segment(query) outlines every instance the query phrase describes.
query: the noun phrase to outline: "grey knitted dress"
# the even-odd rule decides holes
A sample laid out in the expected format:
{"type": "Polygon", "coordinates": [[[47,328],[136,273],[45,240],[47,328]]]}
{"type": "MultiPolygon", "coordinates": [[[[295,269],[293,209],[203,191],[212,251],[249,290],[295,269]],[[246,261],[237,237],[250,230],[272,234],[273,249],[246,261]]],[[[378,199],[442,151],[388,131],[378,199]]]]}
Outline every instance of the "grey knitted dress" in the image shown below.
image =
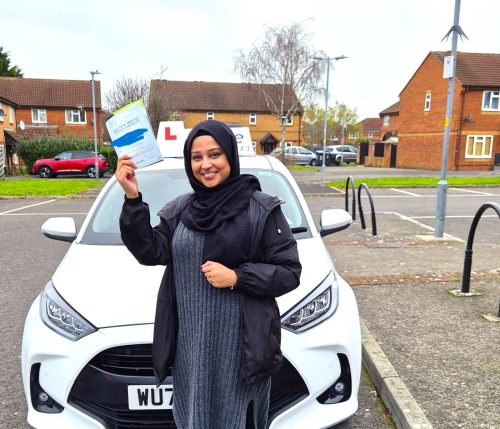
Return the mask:
{"type": "Polygon", "coordinates": [[[265,427],[267,416],[270,388],[270,377],[247,385],[242,379],[240,372],[242,358],[240,320],[241,294],[228,288],[216,289],[207,282],[201,270],[204,233],[187,229],[181,221],[173,236],[172,247],[179,325],[176,353],[173,368],[174,391],[173,408],[175,422],[179,429],[245,429],[247,408],[252,402],[255,427],[261,429],[265,427]]]}

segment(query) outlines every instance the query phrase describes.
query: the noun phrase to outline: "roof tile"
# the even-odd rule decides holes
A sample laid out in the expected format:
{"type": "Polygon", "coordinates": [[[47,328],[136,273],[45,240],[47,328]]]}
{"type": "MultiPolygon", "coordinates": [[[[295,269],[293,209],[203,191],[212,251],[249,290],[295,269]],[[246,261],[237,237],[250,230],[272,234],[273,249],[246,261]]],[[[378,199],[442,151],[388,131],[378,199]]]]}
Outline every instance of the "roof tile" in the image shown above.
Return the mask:
{"type": "MultiPolygon", "coordinates": [[[[85,108],[92,108],[92,89],[91,80],[63,80],[26,78],[0,77],[0,96],[10,100],[15,103],[20,107],[25,107],[68,108],[81,106],[85,108]]],[[[101,99],[100,82],[95,80],[95,88],[96,108],[101,108],[101,99]]]]}

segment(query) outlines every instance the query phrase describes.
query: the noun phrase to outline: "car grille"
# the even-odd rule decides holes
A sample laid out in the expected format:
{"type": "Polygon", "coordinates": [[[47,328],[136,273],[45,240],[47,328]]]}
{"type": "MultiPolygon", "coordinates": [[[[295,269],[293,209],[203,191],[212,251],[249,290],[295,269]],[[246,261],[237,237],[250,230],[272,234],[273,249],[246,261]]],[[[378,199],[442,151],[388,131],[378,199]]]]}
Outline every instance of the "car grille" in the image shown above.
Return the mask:
{"type": "MultiPolygon", "coordinates": [[[[127,386],[131,384],[155,384],[152,366],[151,344],[144,344],[116,347],[103,351],[90,361],[81,372],[74,384],[67,401],[83,412],[99,421],[108,429],[133,429],[137,428],[162,429],[176,428],[171,410],[128,410],[127,386]]],[[[282,412],[296,403],[308,396],[309,392],[303,380],[290,362],[285,359],[281,371],[272,377],[271,397],[269,411],[269,423],[282,412]]],[[[170,373],[165,382],[171,385],[172,381],[170,373]]]]}

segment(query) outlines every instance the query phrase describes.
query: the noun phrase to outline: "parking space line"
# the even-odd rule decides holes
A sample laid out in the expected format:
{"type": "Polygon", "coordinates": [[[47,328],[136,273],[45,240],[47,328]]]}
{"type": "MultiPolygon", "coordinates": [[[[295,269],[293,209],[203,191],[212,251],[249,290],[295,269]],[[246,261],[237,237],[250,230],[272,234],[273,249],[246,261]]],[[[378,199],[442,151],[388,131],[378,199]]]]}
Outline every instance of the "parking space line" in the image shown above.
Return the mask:
{"type": "Polygon", "coordinates": [[[81,215],[85,215],[88,213],[80,213],[76,212],[72,213],[63,213],[59,212],[53,213],[46,212],[34,213],[10,213],[4,212],[6,213],[0,213],[0,216],[60,216],[81,215]]]}
{"type": "Polygon", "coordinates": [[[396,192],[398,192],[413,196],[418,197],[419,197],[422,195],[407,191],[406,191],[399,189],[393,188],[389,188],[392,190],[396,192]]]}
{"type": "MultiPolygon", "coordinates": [[[[411,222],[423,228],[433,232],[435,231],[435,228],[434,228],[419,221],[412,217],[409,217],[398,212],[381,212],[387,214],[392,214],[397,216],[404,220],[411,222]]],[[[463,239],[457,237],[450,234],[444,233],[443,238],[451,240],[454,240],[465,244],[465,240],[461,240],[463,239]]],[[[434,216],[431,217],[434,218],[434,216]]]]}
{"type": "Polygon", "coordinates": [[[23,210],[28,208],[37,206],[45,204],[52,202],[57,201],[56,199],[51,199],[53,200],[50,200],[38,203],[25,206],[10,210],[0,213],[0,215],[11,213],[19,210],[23,210]]]}
{"type": "Polygon", "coordinates": [[[495,194],[485,192],[475,191],[466,189],[458,188],[450,188],[448,189],[458,191],[465,192],[482,195],[485,196],[492,196],[495,194]]]}
{"type": "MultiPolygon", "coordinates": [[[[473,218],[476,216],[474,215],[446,215],[446,218],[458,218],[456,219],[465,218],[473,218]]],[[[435,218],[435,216],[412,216],[411,219],[428,219],[435,218]]],[[[499,217],[496,215],[482,215],[481,218],[494,218],[499,217]]]]}

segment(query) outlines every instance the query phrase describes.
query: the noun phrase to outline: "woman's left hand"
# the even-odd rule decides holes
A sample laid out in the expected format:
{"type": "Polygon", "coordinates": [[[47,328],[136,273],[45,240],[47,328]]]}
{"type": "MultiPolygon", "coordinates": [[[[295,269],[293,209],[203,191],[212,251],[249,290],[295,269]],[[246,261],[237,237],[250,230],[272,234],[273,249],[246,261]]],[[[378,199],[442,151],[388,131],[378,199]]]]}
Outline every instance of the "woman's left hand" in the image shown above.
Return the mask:
{"type": "Polygon", "coordinates": [[[237,276],[234,270],[230,269],[223,265],[219,263],[212,261],[206,261],[201,267],[202,271],[204,274],[207,280],[213,287],[218,288],[233,288],[237,280],[237,276]]]}

